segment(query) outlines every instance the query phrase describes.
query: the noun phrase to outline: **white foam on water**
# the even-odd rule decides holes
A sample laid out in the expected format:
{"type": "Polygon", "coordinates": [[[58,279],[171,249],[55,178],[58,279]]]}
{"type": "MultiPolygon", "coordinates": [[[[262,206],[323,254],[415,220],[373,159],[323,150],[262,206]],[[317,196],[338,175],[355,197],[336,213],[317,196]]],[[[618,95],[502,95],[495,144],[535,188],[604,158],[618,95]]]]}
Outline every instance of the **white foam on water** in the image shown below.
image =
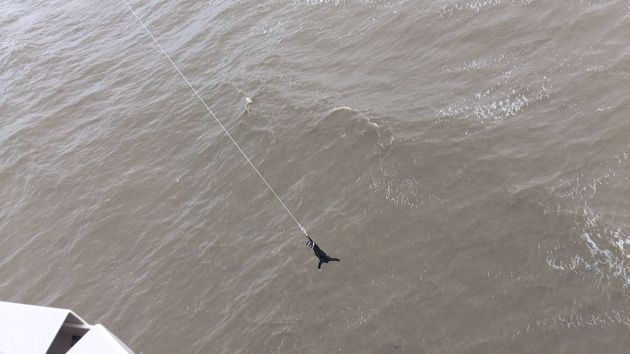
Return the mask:
{"type": "Polygon", "coordinates": [[[355,112],[351,107],[345,106],[342,106],[338,107],[334,107],[331,111],[331,113],[334,113],[340,111],[344,111],[355,112]]]}
{"type": "Polygon", "coordinates": [[[595,169],[588,175],[581,173],[571,180],[561,179],[558,184],[552,189],[560,198],[577,202],[580,208],[575,213],[578,231],[580,230],[579,239],[583,241],[583,245],[588,252],[587,256],[576,254],[569,257],[558,255],[559,246],[544,249],[546,262],[552,269],[560,271],[570,271],[582,274],[589,274],[593,276],[600,282],[609,282],[615,279],[621,281],[625,288],[630,288],[630,264],[627,260],[630,256],[630,237],[623,230],[622,226],[616,226],[599,211],[590,205],[596,197],[600,188],[609,184],[612,180],[620,175],[618,170],[624,166],[630,158],[630,154],[626,152],[620,152],[605,161],[602,167],[595,169]]]}
{"type": "Polygon", "coordinates": [[[438,10],[438,14],[443,18],[448,17],[465,12],[478,12],[503,6],[523,6],[531,3],[535,0],[475,0],[471,1],[465,1],[451,2],[451,4],[447,6],[442,6],[448,1],[444,1],[441,5],[442,7],[438,10]]]}
{"type": "Polygon", "coordinates": [[[412,209],[417,208],[420,203],[418,192],[418,185],[419,183],[416,177],[412,176],[401,176],[391,175],[391,171],[381,168],[381,177],[371,178],[369,187],[370,191],[379,193],[385,199],[393,204],[394,206],[412,209]]]}
{"type": "Polygon", "coordinates": [[[543,84],[536,90],[526,89],[522,91],[513,88],[509,94],[486,103],[486,98],[490,96],[490,89],[474,94],[472,99],[463,99],[462,102],[452,104],[435,112],[435,115],[438,120],[457,118],[462,119],[472,119],[484,122],[494,122],[513,117],[525,111],[527,107],[535,103],[549,99],[552,91],[552,86],[543,84]]]}

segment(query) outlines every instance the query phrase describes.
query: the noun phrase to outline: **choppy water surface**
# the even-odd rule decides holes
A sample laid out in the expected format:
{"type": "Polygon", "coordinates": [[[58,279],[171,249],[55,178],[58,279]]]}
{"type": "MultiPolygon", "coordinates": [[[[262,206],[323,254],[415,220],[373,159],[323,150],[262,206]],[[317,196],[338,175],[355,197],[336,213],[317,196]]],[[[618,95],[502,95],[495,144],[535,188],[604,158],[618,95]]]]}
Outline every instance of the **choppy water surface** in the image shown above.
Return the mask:
{"type": "Polygon", "coordinates": [[[343,260],[316,271],[316,260],[294,224],[120,0],[0,1],[0,299],[71,308],[91,322],[102,322],[140,353],[627,353],[630,342],[630,41],[630,4],[626,1],[465,0],[461,1],[288,1],[131,1],[133,7],[298,218],[327,252],[343,260]]]}

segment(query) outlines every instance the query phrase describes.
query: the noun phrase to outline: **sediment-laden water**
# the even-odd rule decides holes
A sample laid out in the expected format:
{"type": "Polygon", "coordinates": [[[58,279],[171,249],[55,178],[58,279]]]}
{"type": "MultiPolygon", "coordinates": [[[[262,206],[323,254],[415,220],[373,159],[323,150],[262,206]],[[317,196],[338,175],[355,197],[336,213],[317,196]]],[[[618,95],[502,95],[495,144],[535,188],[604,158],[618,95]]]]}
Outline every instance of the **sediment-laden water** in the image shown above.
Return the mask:
{"type": "Polygon", "coordinates": [[[321,272],[299,229],[121,1],[0,1],[0,300],[71,308],[90,322],[102,322],[138,353],[627,353],[630,342],[630,5],[627,1],[546,1],[540,0],[408,1],[271,1],[130,1],[131,5],[271,185],[322,248],[342,262],[323,265],[321,272]]]}

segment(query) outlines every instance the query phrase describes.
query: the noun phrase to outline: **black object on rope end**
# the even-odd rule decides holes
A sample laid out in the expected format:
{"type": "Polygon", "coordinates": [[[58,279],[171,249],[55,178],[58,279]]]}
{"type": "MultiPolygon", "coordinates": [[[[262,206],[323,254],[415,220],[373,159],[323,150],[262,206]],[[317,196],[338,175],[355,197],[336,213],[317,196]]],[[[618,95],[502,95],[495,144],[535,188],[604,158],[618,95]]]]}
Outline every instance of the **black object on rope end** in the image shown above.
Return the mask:
{"type": "Polygon", "coordinates": [[[335,262],[340,262],[340,259],[338,258],[328,256],[307,234],[308,241],[306,244],[309,248],[313,250],[315,255],[318,257],[319,261],[318,265],[318,269],[321,269],[321,265],[324,263],[335,262]]]}

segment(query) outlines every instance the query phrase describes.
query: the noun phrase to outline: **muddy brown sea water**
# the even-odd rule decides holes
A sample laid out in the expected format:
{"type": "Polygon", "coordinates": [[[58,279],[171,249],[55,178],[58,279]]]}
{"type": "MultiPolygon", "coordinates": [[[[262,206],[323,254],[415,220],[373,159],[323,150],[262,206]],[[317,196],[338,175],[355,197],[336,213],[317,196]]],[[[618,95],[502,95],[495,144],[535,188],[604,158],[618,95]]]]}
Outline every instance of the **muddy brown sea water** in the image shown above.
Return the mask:
{"type": "Polygon", "coordinates": [[[312,237],[341,263],[324,264],[322,272],[295,224],[120,0],[0,1],[0,300],[71,308],[89,321],[103,323],[138,353],[629,353],[630,341],[630,2],[624,1],[463,0],[459,1],[391,0],[129,1],[134,9],[312,237]]]}

